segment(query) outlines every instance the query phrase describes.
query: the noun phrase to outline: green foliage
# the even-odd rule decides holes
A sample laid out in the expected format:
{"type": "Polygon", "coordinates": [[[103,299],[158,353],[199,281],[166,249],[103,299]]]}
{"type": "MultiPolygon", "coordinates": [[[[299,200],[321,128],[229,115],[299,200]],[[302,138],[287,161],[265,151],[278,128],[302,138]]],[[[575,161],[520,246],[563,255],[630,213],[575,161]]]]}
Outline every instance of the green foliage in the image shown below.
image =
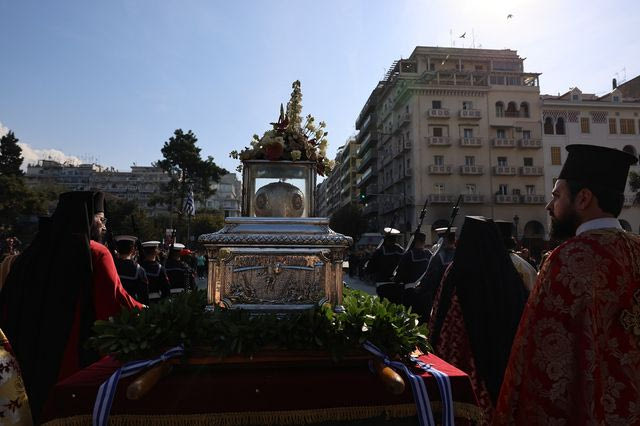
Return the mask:
{"type": "Polygon", "coordinates": [[[367,223],[362,214],[362,210],[361,206],[355,203],[349,203],[339,209],[330,216],[330,227],[335,231],[351,237],[356,241],[358,240],[362,233],[366,231],[367,223]]]}
{"type": "Polygon", "coordinates": [[[635,192],[635,199],[634,203],[639,205],[640,201],[640,176],[637,172],[631,171],[630,170],[629,177],[629,184],[632,191],[635,192]]]}
{"type": "Polygon", "coordinates": [[[161,150],[164,159],[157,161],[154,165],[159,167],[168,173],[170,180],[160,195],[154,199],[155,204],[161,202],[170,206],[172,211],[181,211],[190,187],[193,187],[195,198],[202,201],[215,192],[211,187],[212,182],[218,182],[221,176],[228,173],[225,169],[218,167],[211,156],[203,160],[200,154],[201,150],[196,144],[198,140],[194,133],[190,130],[185,134],[181,129],[177,129],[169,140],[165,142],[161,150]]]}
{"type": "Polygon", "coordinates": [[[14,132],[10,131],[8,133],[0,138],[0,175],[7,176],[20,176],[24,175],[20,168],[23,162],[22,150],[18,145],[19,139],[15,137],[14,132]]]}
{"type": "Polygon", "coordinates": [[[345,289],[344,303],[345,313],[335,313],[328,304],[308,312],[293,314],[252,314],[244,311],[224,309],[205,310],[205,292],[186,292],[141,311],[124,311],[110,321],[96,321],[94,327],[95,337],[90,338],[89,345],[102,353],[111,353],[123,360],[146,358],[158,355],[168,348],[183,343],[187,349],[197,348],[218,356],[241,355],[253,355],[262,349],[321,350],[329,352],[334,359],[338,360],[350,351],[358,350],[367,339],[390,355],[406,356],[416,348],[426,352],[430,350],[425,325],[419,325],[417,316],[400,305],[395,305],[358,291],[345,289]]]}

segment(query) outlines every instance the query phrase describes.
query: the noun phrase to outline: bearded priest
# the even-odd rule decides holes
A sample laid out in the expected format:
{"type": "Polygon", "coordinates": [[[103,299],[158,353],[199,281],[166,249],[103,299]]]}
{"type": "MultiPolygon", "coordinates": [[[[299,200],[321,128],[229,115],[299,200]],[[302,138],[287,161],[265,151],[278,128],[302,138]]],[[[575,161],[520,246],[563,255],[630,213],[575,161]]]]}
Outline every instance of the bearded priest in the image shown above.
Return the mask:
{"type": "Polygon", "coordinates": [[[621,211],[629,167],[637,161],[635,157],[622,151],[598,146],[582,145],[569,145],[567,159],[552,192],[552,199],[546,207],[551,217],[551,237],[571,237],[553,251],[543,265],[522,317],[512,348],[493,423],[500,424],[553,425],[560,424],[637,424],[640,420],[640,237],[624,231],[616,218],[621,211]]]}

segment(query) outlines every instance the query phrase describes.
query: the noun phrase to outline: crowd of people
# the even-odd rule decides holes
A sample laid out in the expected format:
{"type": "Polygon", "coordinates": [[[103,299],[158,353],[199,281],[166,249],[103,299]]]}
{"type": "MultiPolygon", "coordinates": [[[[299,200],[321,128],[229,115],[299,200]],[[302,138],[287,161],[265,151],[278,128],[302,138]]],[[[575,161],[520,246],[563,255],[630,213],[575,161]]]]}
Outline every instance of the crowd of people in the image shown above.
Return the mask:
{"type": "Polygon", "coordinates": [[[423,246],[424,234],[416,233],[414,246],[406,251],[396,243],[394,232],[386,232],[383,242],[372,254],[365,270],[375,280],[377,295],[412,308],[429,327],[431,343],[437,355],[468,373],[484,415],[484,423],[529,425],[572,424],[640,424],[640,244],[640,237],[623,230],[617,218],[621,211],[629,166],[638,160],[623,151],[595,146],[573,145],[567,147],[568,156],[546,207],[551,219],[551,237],[563,242],[553,250],[542,254],[539,265],[524,248],[518,251],[511,233],[513,223],[479,216],[466,216],[457,239],[452,228],[443,228],[436,249],[428,250],[423,246]]]}
{"type": "MultiPolygon", "coordinates": [[[[434,353],[468,374],[484,416],[484,424],[632,424],[640,422],[640,236],[622,230],[617,218],[622,207],[628,170],[637,159],[621,150],[572,144],[546,209],[551,217],[551,236],[564,242],[542,257],[540,267],[525,250],[518,251],[511,233],[512,223],[479,216],[466,216],[459,231],[452,227],[438,229],[439,243],[428,248],[425,234],[416,231],[412,245],[406,250],[396,242],[398,231],[387,228],[381,245],[362,248],[351,255],[349,273],[372,277],[379,297],[410,307],[429,328],[434,353]]],[[[99,355],[85,346],[95,320],[106,320],[123,309],[136,310],[176,293],[194,289],[196,276],[205,276],[207,260],[203,253],[193,253],[177,242],[164,246],[158,241],[138,241],[134,236],[118,235],[111,250],[104,244],[107,233],[104,194],[100,192],[71,192],[62,194],[52,217],[41,218],[36,238],[21,254],[13,240],[0,268],[0,360],[22,376],[0,384],[12,388],[4,393],[15,401],[10,408],[0,408],[0,416],[27,416],[36,424],[53,384],[95,361],[99,355]]]]}

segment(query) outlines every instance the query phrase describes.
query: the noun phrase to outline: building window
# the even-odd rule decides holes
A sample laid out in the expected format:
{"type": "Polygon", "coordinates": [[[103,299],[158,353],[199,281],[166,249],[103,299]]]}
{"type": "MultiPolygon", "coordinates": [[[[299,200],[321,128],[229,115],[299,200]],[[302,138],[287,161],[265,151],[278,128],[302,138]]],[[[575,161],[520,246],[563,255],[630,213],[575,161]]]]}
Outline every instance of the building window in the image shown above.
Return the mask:
{"type": "Polygon", "coordinates": [[[474,166],[475,164],[475,157],[473,156],[465,156],[465,165],[468,166],[474,166]]]}
{"type": "Polygon", "coordinates": [[[465,110],[469,110],[473,109],[473,105],[471,101],[463,101],[462,105],[462,109],[465,110]]]}
{"type": "Polygon", "coordinates": [[[435,183],[434,186],[434,190],[436,194],[444,194],[445,188],[445,187],[444,183],[435,183]]]}
{"type": "Polygon", "coordinates": [[[544,123],[544,134],[554,135],[554,128],[553,121],[551,117],[546,117],[544,123]]]}
{"type": "Polygon", "coordinates": [[[498,165],[500,167],[506,167],[507,165],[507,157],[497,157],[498,165]]]}
{"type": "Polygon", "coordinates": [[[623,134],[631,134],[631,135],[635,134],[635,121],[632,119],[620,119],[620,133],[623,134]]]}
{"type": "Polygon", "coordinates": [[[476,194],[476,184],[466,184],[466,188],[467,194],[473,195],[476,194]]]}
{"type": "Polygon", "coordinates": [[[500,102],[496,102],[495,106],[496,110],[496,117],[503,117],[504,115],[504,105],[503,103],[499,101],[500,102]]]}
{"type": "Polygon", "coordinates": [[[429,70],[431,71],[435,71],[435,62],[434,64],[433,62],[429,64],[429,70]]]}
{"type": "Polygon", "coordinates": [[[433,136],[436,137],[442,137],[443,135],[443,128],[439,127],[434,127],[432,128],[433,136]]]}
{"type": "Polygon", "coordinates": [[[440,109],[442,108],[442,104],[440,100],[433,100],[432,103],[432,109],[440,109]]]}
{"type": "Polygon", "coordinates": [[[482,71],[484,69],[483,65],[476,65],[474,66],[475,70],[476,71],[482,71]]]}
{"type": "Polygon", "coordinates": [[[463,131],[463,137],[466,138],[472,138],[473,136],[473,129],[469,128],[464,128],[463,131]]]}
{"type": "Polygon", "coordinates": [[[506,109],[505,114],[506,117],[518,117],[518,113],[516,103],[514,102],[509,102],[506,109]]]}
{"type": "Polygon", "coordinates": [[[522,138],[525,140],[530,140],[531,138],[531,131],[529,130],[523,130],[522,134],[522,138]]]}
{"type": "Polygon", "coordinates": [[[501,195],[507,195],[508,193],[508,185],[506,184],[499,184],[498,194],[501,195]]]}
{"type": "Polygon", "coordinates": [[[617,103],[620,102],[620,97],[618,96],[613,96],[613,102],[617,103]]]}
{"type": "Polygon", "coordinates": [[[444,164],[444,156],[440,155],[435,155],[434,158],[434,165],[439,166],[445,165],[444,164]]]}
{"type": "Polygon", "coordinates": [[[525,157],[523,158],[524,166],[527,167],[532,167],[533,165],[533,158],[531,157],[525,157]]]}
{"type": "Polygon", "coordinates": [[[614,118],[609,118],[609,134],[617,134],[617,130],[616,119],[614,118]]]}
{"type": "Polygon", "coordinates": [[[497,129],[497,138],[500,139],[504,139],[506,138],[506,134],[504,129],[497,129]]]}
{"type": "Polygon", "coordinates": [[[559,147],[551,147],[551,164],[554,165],[561,165],[561,148],[559,147]]]}
{"type": "Polygon", "coordinates": [[[529,118],[530,114],[529,113],[529,106],[527,102],[522,102],[520,106],[520,116],[522,117],[529,118]]]}
{"type": "Polygon", "coordinates": [[[565,130],[564,119],[561,117],[559,117],[556,122],[555,131],[556,134],[559,135],[563,135],[565,134],[565,130]]]}
{"type": "Polygon", "coordinates": [[[535,195],[535,185],[526,185],[525,190],[526,188],[526,194],[529,195],[535,195]]]}
{"type": "Polygon", "coordinates": [[[581,129],[581,133],[590,133],[590,121],[588,117],[581,117],[580,120],[581,129]]]}

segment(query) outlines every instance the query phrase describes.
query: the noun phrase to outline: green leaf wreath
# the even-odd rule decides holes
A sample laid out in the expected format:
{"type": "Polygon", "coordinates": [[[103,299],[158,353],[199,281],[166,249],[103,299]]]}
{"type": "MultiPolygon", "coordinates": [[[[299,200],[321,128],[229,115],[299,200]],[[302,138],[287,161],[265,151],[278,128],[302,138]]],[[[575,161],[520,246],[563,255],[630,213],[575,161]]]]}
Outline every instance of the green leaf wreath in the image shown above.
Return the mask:
{"type": "Polygon", "coordinates": [[[104,354],[109,353],[124,361],[154,357],[171,347],[183,343],[188,352],[193,350],[215,356],[252,355],[264,349],[327,351],[334,360],[340,360],[345,354],[359,349],[364,341],[368,340],[390,355],[405,357],[417,348],[424,352],[430,351],[426,325],[419,325],[418,316],[405,308],[355,290],[345,289],[343,304],[346,312],[336,313],[327,305],[303,313],[293,314],[251,314],[245,311],[220,308],[211,310],[205,309],[206,295],[204,291],[186,292],[141,311],[124,311],[108,321],[96,321],[93,328],[95,335],[89,339],[89,346],[104,354]]]}

